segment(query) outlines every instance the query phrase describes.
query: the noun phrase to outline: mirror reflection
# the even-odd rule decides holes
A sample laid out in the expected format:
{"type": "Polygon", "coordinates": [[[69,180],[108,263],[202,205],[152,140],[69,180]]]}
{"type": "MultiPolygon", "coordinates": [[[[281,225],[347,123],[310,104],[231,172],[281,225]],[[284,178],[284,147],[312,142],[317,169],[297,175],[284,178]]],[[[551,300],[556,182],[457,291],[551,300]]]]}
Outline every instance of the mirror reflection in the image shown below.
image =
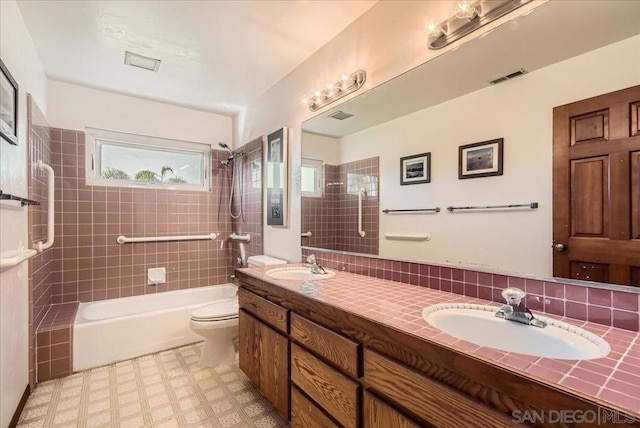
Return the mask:
{"type": "MultiPolygon", "coordinates": [[[[606,2],[548,2],[536,8],[532,13],[515,19],[388,82],[332,108],[303,123],[302,146],[302,246],[377,255],[388,258],[413,260],[486,270],[551,277],[553,273],[552,225],[553,213],[553,107],[639,84],[637,57],[640,28],[638,3],[617,1],[614,7],[606,2]],[[501,156],[502,173],[473,174],[473,162],[465,166],[463,153],[473,153],[475,143],[482,155],[501,156]],[[429,164],[403,166],[402,160],[429,153],[429,164]],[[465,207],[506,206],[522,204],[522,207],[446,211],[448,206],[465,207]],[[521,75],[492,86],[488,82],[521,70],[521,75]],[[429,175],[429,179],[411,184],[407,173],[429,175]],[[502,140],[500,152],[480,143],[502,140]],[[384,213],[383,210],[410,210],[435,209],[430,211],[384,213]],[[358,194],[363,187],[362,210],[358,210],[358,194]],[[358,218],[361,214],[364,237],[360,235],[358,218]],[[463,170],[472,176],[460,178],[463,170]]],[[[477,163],[493,168],[485,159],[477,163]]]]}

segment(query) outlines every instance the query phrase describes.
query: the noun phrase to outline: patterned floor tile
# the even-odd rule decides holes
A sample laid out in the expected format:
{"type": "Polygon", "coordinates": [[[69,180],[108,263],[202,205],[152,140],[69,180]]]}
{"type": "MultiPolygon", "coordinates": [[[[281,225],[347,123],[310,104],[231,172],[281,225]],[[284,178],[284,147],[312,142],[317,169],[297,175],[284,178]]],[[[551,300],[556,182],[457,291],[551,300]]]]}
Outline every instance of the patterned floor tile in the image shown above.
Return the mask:
{"type": "Polygon", "coordinates": [[[73,427],[167,428],[178,427],[220,428],[224,427],[276,428],[289,426],[239,369],[237,363],[213,368],[200,368],[198,364],[202,344],[195,344],[94,369],[38,384],[29,398],[18,424],[18,428],[73,427]]]}

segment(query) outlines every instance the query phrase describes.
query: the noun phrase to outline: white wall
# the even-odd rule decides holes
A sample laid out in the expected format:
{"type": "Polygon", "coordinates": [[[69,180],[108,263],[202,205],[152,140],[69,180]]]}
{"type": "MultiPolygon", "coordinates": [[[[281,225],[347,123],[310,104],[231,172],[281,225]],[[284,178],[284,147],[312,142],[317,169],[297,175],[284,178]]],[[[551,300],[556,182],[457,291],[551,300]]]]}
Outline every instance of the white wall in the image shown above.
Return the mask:
{"type": "Polygon", "coordinates": [[[342,163],[380,155],[380,208],[397,209],[440,207],[444,210],[438,215],[382,215],[380,225],[380,256],[458,264],[552,277],[552,109],[556,106],[635,85],[640,84],[640,35],[547,67],[507,82],[486,88],[456,99],[377,126],[342,139],[342,163]],[[458,180],[458,145],[504,137],[504,176],[458,180]],[[431,151],[432,178],[429,184],[399,186],[399,157],[431,151]],[[459,206],[525,203],[540,202],[540,209],[521,212],[482,212],[448,214],[445,209],[449,205],[459,206]],[[414,234],[430,233],[432,241],[422,242],[389,241],[383,238],[385,233],[414,234]]]}
{"type": "MultiPolygon", "coordinates": [[[[2,0],[0,4],[0,51],[3,62],[19,85],[18,146],[9,145],[5,140],[0,141],[0,188],[4,192],[27,196],[27,121],[26,94],[31,93],[41,110],[46,112],[46,77],[43,68],[16,2],[12,0],[2,0]]],[[[28,383],[28,265],[24,263],[16,267],[0,271],[0,426],[7,426],[28,383]]],[[[15,250],[22,246],[27,247],[27,209],[14,202],[0,202],[0,252],[15,250]]]]}
{"type": "Polygon", "coordinates": [[[196,142],[213,144],[217,147],[218,142],[232,143],[232,118],[222,115],[105,91],[53,80],[49,80],[47,86],[48,112],[47,118],[51,126],[64,129],[83,130],[88,127],[196,142]]]}
{"type": "MultiPolygon", "coordinates": [[[[454,48],[456,43],[437,51],[427,49],[426,41],[425,30],[428,21],[442,22],[451,12],[451,2],[446,0],[438,1],[405,1],[398,0],[379,2],[287,76],[259,97],[240,114],[234,118],[234,141],[246,142],[261,135],[266,135],[284,126],[289,127],[290,184],[289,226],[285,228],[264,227],[264,246],[266,254],[292,261],[300,260],[300,160],[301,122],[320,113],[311,111],[300,103],[301,97],[310,93],[337,79],[344,73],[364,69],[368,74],[364,90],[378,85],[454,48]]],[[[502,24],[510,18],[504,17],[484,27],[464,40],[468,41],[502,24]]],[[[523,14],[547,0],[536,0],[520,8],[514,15],[523,14]]],[[[343,98],[345,100],[362,94],[362,90],[343,98]]]]}
{"type": "Polygon", "coordinates": [[[341,140],[339,139],[305,132],[301,135],[304,142],[301,155],[305,159],[323,160],[325,164],[334,165],[339,165],[341,163],[341,140]]]}

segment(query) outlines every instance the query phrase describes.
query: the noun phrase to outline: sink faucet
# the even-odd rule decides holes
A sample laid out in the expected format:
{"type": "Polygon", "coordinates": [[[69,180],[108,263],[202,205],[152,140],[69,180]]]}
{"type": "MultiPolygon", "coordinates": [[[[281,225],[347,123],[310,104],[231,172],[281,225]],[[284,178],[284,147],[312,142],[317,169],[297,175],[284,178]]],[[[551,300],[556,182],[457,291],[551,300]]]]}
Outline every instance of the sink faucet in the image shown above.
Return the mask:
{"type": "Polygon", "coordinates": [[[312,274],[327,274],[326,270],[321,266],[317,263],[315,255],[311,254],[313,255],[308,256],[306,260],[306,262],[307,262],[305,266],[310,268],[312,274]]]}
{"type": "Polygon", "coordinates": [[[506,302],[495,314],[495,316],[506,320],[519,322],[525,324],[541,328],[546,327],[546,323],[537,319],[525,305],[523,301],[526,295],[523,290],[513,287],[505,288],[501,293],[506,302]]]}

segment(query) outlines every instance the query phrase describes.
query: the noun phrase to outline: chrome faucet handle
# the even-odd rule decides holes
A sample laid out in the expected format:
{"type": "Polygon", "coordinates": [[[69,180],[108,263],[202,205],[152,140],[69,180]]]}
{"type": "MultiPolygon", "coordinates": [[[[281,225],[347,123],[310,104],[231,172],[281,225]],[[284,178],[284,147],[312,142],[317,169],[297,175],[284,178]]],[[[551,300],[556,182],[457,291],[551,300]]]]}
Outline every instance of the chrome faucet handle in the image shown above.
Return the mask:
{"type": "Polygon", "coordinates": [[[505,300],[507,304],[513,307],[519,306],[522,300],[526,297],[526,293],[522,290],[518,288],[514,287],[510,287],[503,290],[501,294],[505,300]]]}
{"type": "Polygon", "coordinates": [[[311,254],[313,255],[308,256],[306,260],[307,263],[313,265],[317,264],[316,263],[316,259],[315,255],[311,254]]]}

